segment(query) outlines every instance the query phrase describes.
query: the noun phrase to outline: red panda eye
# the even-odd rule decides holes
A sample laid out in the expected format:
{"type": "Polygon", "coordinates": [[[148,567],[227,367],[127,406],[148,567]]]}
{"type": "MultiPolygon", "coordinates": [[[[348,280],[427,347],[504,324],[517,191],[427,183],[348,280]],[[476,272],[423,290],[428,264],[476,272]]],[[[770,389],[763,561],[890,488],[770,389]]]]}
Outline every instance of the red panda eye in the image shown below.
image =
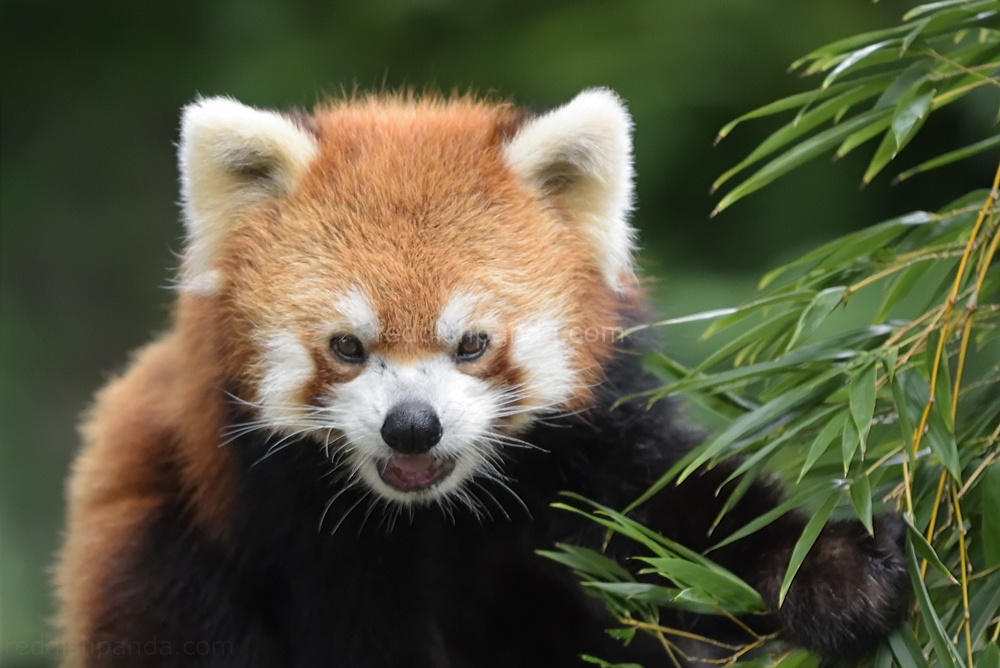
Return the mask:
{"type": "Polygon", "coordinates": [[[483,332],[475,333],[470,332],[463,335],[462,339],[460,340],[456,354],[458,361],[466,362],[475,360],[483,355],[488,345],[489,336],[483,332]]]}
{"type": "Polygon", "coordinates": [[[358,338],[351,335],[343,335],[332,338],[331,342],[331,349],[340,360],[350,364],[360,364],[364,362],[365,358],[365,352],[362,343],[358,338]]]}

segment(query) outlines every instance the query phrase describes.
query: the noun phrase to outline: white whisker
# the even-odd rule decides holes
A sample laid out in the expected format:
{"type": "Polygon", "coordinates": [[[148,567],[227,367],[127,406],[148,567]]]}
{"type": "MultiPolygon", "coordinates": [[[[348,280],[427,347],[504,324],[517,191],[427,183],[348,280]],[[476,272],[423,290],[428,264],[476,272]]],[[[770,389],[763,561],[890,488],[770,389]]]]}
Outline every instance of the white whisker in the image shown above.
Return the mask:
{"type": "Polygon", "coordinates": [[[374,492],[370,489],[368,489],[359,498],[341,517],[330,533],[330,536],[334,536],[340,527],[351,513],[366,499],[374,492]]]}

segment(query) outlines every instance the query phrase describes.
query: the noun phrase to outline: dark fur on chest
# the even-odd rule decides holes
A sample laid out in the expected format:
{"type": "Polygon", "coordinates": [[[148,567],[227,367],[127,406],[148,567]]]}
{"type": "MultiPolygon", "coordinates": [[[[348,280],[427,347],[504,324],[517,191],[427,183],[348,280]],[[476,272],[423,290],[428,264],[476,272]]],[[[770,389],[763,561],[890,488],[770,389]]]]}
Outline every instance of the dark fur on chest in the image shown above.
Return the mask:
{"type": "MultiPolygon", "coordinates": [[[[550,507],[562,490],[571,490],[616,506],[632,500],[686,448],[691,434],[674,430],[667,403],[651,412],[633,404],[610,412],[606,406],[622,392],[611,375],[600,406],[584,415],[547,422],[523,437],[538,449],[512,447],[505,451],[506,486],[480,479],[470,489],[477,511],[460,504],[392,509],[361,486],[346,488],[319,444],[304,440],[266,455],[275,442],[246,437],[235,444],[248,471],[244,481],[242,541],[253,558],[243,562],[255,580],[275,583],[262,597],[262,611],[278,616],[298,666],[321,665],[332,656],[345,666],[578,666],[581,651],[606,656],[621,651],[602,631],[610,623],[599,602],[584,596],[568,572],[534,553],[561,541],[596,543],[600,536],[595,525],[550,507]]],[[[622,378],[640,379],[638,358],[624,353],[610,372],[622,378]]]]}
{"type": "MultiPolygon", "coordinates": [[[[386,505],[361,485],[347,487],[320,442],[247,433],[226,446],[235,450],[241,474],[238,525],[229,551],[214,547],[192,527],[181,504],[166,504],[150,521],[119,581],[108,582],[107,637],[166,640],[174,648],[191,641],[214,643],[206,656],[134,657],[123,665],[390,668],[581,666],[580,653],[653,666],[668,665],[661,648],[641,636],[627,649],[603,631],[614,623],[598,600],[585,596],[571,574],[535,553],[560,541],[599,548],[603,535],[597,524],[549,506],[564,489],[617,508],[631,502],[697,442],[697,434],[678,426],[671,403],[632,402],[610,409],[617,397],[654,386],[633,353],[621,350],[610,366],[595,407],[586,413],[541,422],[523,438],[536,447],[505,449],[506,487],[483,479],[470,488],[479,508],[433,505],[403,509],[386,505]]],[[[879,519],[873,539],[856,523],[832,523],[821,535],[775,620],[790,640],[836,659],[865,654],[900,620],[906,605],[908,582],[901,554],[899,521],[879,519]]],[[[755,482],[710,538],[708,530],[726,498],[717,491],[732,469],[724,465],[667,488],[638,511],[635,518],[699,552],[780,502],[780,495],[767,483],[755,482]]],[[[790,512],[764,529],[713,554],[714,558],[758,589],[773,607],[789,553],[805,524],[802,515],[790,512]]],[[[669,623],[711,634],[720,632],[719,619],[675,617],[669,623]]],[[[612,543],[609,554],[625,564],[635,546],[612,543]]]]}
{"type": "Polygon", "coordinates": [[[614,658],[623,649],[603,632],[611,623],[599,601],[585,596],[571,574],[535,552],[561,541],[597,545],[601,535],[596,525],[549,506],[564,489],[619,507],[635,498],[691,445],[694,434],[677,428],[666,402],[650,411],[637,403],[609,410],[614,399],[653,381],[642,376],[637,356],[623,351],[612,365],[597,407],[583,414],[544,422],[523,437],[536,448],[512,447],[505,451],[506,486],[480,479],[471,489],[478,511],[459,505],[391,507],[360,485],[348,487],[321,443],[307,439],[289,441],[255,432],[239,437],[225,447],[235,449],[242,477],[235,547],[228,553],[213,547],[188,525],[181,505],[165,505],[149,523],[134,560],[143,588],[126,587],[125,577],[108,585],[121,611],[141,607],[152,612],[134,619],[123,613],[112,625],[129,638],[149,638],[179,646],[188,640],[221,642],[221,654],[181,660],[175,665],[289,666],[577,666],[580,652],[614,658]]]}

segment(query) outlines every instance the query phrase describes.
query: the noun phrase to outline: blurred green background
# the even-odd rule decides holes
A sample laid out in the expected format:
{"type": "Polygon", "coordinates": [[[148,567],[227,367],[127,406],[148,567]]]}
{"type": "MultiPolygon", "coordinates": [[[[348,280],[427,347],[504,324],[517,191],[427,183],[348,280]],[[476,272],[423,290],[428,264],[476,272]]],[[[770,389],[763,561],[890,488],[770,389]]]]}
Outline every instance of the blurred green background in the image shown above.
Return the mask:
{"type": "MultiPolygon", "coordinates": [[[[777,126],[767,122],[749,124],[713,150],[714,134],[726,121],[760,104],[819,83],[784,74],[790,61],[829,40],[896,23],[912,2],[854,0],[713,0],[533,1],[373,0],[362,2],[247,0],[108,1],[2,0],[2,226],[0,230],[0,665],[54,665],[44,652],[12,650],[14,643],[52,640],[49,571],[59,541],[63,510],[63,481],[77,445],[75,425],[94,390],[167,320],[180,237],[174,153],[180,107],[198,95],[229,94],[255,106],[305,106],[343,89],[409,86],[491,92],[538,109],[560,104],[586,86],[611,86],[623,96],[634,114],[642,261],[665,316],[734,304],[751,294],[757,273],[812,244],[912,209],[937,207],[986,179],[984,161],[963,163],[932,182],[919,179],[889,188],[889,173],[864,191],[857,188],[870,147],[834,165],[818,160],[710,221],[709,183],[777,126]]],[[[927,156],[979,139],[994,119],[986,106],[970,102],[951,106],[931,119],[903,161],[909,167],[927,156]]],[[[666,344],[682,360],[699,355],[698,327],[671,331],[666,344]]]]}

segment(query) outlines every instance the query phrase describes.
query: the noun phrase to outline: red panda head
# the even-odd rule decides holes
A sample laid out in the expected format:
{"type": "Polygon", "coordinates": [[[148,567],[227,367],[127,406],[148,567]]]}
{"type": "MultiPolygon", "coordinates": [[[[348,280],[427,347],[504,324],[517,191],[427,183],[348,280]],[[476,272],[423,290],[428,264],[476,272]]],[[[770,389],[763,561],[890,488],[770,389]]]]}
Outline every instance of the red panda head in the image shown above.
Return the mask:
{"type": "Polygon", "coordinates": [[[539,416],[587,407],[620,326],[618,312],[623,294],[633,288],[633,231],[627,221],[632,196],[631,121],[619,98],[608,90],[591,90],[549,113],[533,117],[512,107],[464,98],[377,97],[329,103],[302,118],[254,109],[227,98],[202,99],[184,110],[180,155],[187,239],[180,288],[212,311],[213,333],[222,372],[255,416],[247,425],[286,435],[310,435],[348,465],[352,476],[388,500],[415,504],[458,494],[474,476],[503,477],[501,454],[539,416]]]}

